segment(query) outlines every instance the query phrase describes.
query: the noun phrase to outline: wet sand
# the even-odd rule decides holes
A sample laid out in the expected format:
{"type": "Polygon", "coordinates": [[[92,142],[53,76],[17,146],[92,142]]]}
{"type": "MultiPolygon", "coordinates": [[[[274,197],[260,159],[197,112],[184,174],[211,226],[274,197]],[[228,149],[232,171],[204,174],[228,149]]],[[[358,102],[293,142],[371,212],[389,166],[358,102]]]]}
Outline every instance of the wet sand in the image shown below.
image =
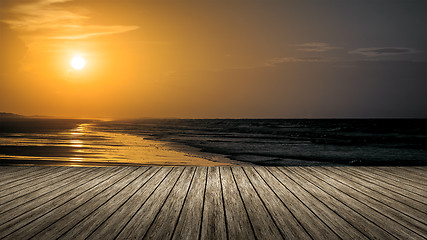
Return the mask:
{"type": "Polygon", "coordinates": [[[77,123],[74,128],[68,129],[61,129],[61,131],[27,132],[10,133],[0,138],[0,161],[1,165],[27,165],[84,166],[115,166],[119,165],[128,166],[220,166],[242,165],[241,163],[229,159],[223,155],[200,152],[198,149],[178,144],[161,141],[150,140],[140,136],[135,136],[123,133],[98,131],[91,123],[77,123]]]}

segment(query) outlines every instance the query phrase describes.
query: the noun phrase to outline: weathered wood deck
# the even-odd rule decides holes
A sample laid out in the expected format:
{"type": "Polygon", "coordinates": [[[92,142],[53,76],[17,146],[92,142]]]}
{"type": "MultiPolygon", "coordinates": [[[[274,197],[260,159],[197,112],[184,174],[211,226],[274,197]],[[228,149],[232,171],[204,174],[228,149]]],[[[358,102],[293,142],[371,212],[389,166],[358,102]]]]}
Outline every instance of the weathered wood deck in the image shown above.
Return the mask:
{"type": "Polygon", "coordinates": [[[124,239],[135,238],[158,239],[356,239],[427,239],[427,167],[231,167],[112,167],[100,168],[46,167],[0,167],[0,239],[124,239]]]}

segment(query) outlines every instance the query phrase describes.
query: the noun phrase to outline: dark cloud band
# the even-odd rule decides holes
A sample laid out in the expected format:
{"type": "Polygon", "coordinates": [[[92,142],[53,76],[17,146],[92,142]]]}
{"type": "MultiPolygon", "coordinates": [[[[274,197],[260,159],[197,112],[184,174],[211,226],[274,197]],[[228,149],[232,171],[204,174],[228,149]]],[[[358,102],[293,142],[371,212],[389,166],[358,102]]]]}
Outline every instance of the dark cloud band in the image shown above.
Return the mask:
{"type": "Polygon", "coordinates": [[[348,52],[351,54],[360,54],[369,57],[383,56],[390,55],[404,54],[417,53],[418,51],[414,49],[410,48],[398,47],[383,47],[379,48],[361,48],[348,52]]]}

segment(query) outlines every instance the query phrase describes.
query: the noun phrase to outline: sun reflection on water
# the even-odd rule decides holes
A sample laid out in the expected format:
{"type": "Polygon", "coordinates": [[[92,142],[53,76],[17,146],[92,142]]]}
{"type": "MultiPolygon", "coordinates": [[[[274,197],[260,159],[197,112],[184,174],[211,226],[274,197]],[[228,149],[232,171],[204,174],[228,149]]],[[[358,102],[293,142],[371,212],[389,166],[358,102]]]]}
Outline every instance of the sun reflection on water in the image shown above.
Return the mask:
{"type": "Polygon", "coordinates": [[[70,134],[72,139],[70,141],[69,139],[69,144],[68,146],[75,148],[77,148],[71,152],[77,153],[75,155],[75,156],[69,158],[68,160],[72,162],[82,162],[86,159],[80,156],[86,152],[83,149],[84,143],[82,139],[84,137],[87,130],[88,124],[79,124],[76,128],[72,129],[69,133],[70,134]]]}
{"type": "Polygon", "coordinates": [[[167,143],[151,140],[138,136],[122,133],[107,131],[92,124],[79,124],[75,128],[62,132],[57,132],[26,134],[20,135],[16,134],[8,138],[0,138],[0,143],[6,146],[19,146],[22,150],[18,151],[14,154],[0,154],[0,159],[13,160],[21,161],[21,164],[43,164],[75,166],[85,166],[92,165],[102,166],[114,164],[139,165],[173,165],[171,166],[193,165],[204,166],[231,165],[219,159],[212,160],[193,154],[176,150],[167,143]]]}
{"type": "Polygon", "coordinates": [[[72,139],[74,140],[70,140],[70,146],[73,147],[79,148],[83,147],[83,142],[82,140],[78,140],[72,139]]]}

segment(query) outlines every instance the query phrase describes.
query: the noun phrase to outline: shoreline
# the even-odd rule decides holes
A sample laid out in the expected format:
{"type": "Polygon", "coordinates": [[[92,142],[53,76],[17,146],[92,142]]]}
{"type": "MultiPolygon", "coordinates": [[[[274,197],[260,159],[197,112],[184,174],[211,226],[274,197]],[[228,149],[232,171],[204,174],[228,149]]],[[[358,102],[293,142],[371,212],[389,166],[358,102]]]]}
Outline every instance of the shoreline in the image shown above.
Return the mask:
{"type": "MultiPolygon", "coordinates": [[[[247,120],[243,121],[191,120],[168,120],[129,122],[108,122],[45,119],[27,119],[20,121],[4,121],[0,135],[0,165],[40,165],[63,166],[309,166],[427,166],[425,159],[427,152],[421,143],[425,137],[423,127],[417,125],[408,129],[399,125],[394,134],[377,133],[373,126],[358,122],[352,125],[336,121],[337,126],[311,120],[311,124],[291,121],[261,121],[247,120]]],[[[383,129],[390,130],[390,122],[383,129]]]]}
{"type": "Polygon", "coordinates": [[[120,166],[250,166],[253,164],[247,163],[243,163],[228,159],[225,155],[202,152],[196,148],[172,142],[152,140],[147,137],[120,132],[111,132],[99,130],[91,124],[81,123],[75,128],[63,132],[51,133],[46,135],[40,134],[42,136],[27,134],[16,139],[8,138],[9,142],[3,139],[3,152],[8,151],[11,153],[0,155],[0,166],[75,166],[99,167],[120,166]],[[44,142],[49,138],[53,138],[52,142],[44,142]],[[33,149],[33,153],[31,150],[24,151],[27,149],[33,149]],[[16,152],[15,156],[12,154],[16,152]]]}

